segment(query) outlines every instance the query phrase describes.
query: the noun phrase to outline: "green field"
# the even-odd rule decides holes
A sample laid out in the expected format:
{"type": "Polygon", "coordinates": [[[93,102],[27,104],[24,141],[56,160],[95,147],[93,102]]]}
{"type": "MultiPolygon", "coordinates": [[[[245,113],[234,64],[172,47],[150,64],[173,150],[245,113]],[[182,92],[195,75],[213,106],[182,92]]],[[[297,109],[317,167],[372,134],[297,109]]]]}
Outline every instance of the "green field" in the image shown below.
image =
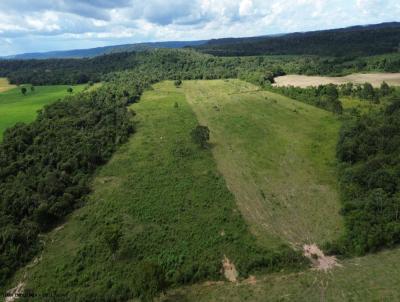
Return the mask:
{"type": "Polygon", "coordinates": [[[272,250],[278,255],[287,249],[281,244],[285,242],[298,249],[305,243],[323,243],[337,238],[343,231],[336,177],[335,147],[340,126],[338,119],[330,113],[276,94],[259,90],[256,86],[237,80],[216,80],[212,81],[184,81],[182,88],[175,88],[171,82],[161,82],[144,94],[140,102],[131,106],[136,113],[135,120],[138,131],[131,138],[96,175],[92,186],[93,190],[86,205],[72,214],[62,225],[43,238],[46,242],[44,252],[27,267],[17,273],[10,287],[22,282],[26,291],[40,294],[66,295],[67,299],[87,301],[120,299],[122,301],[134,291],[137,279],[141,277],[140,263],[159,263],[167,272],[168,281],[175,287],[161,297],[159,301],[197,301],[396,301],[400,299],[399,283],[400,279],[399,249],[347,260],[340,261],[340,266],[325,273],[305,268],[301,271],[282,265],[279,272],[249,271],[248,267],[272,250]],[[199,122],[211,129],[211,150],[203,150],[192,143],[189,133],[199,122]],[[105,231],[119,225],[123,234],[118,252],[112,255],[102,239],[105,231]],[[237,265],[241,277],[237,283],[230,283],[221,278],[221,261],[225,255],[237,265]],[[180,287],[181,282],[197,284],[180,287]],[[196,283],[205,279],[215,282],[196,283]]]}
{"type": "Polygon", "coordinates": [[[259,276],[251,281],[247,281],[236,284],[225,283],[201,284],[172,291],[160,301],[189,302],[207,302],[211,301],[232,302],[250,301],[255,302],[281,302],[285,301],[308,302],[319,302],[323,301],[330,302],[355,301],[359,302],[370,301],[400,301],[400,291],[399,287],[400,281],[400,249],[396,249],[349,260],[342,262],[343,267],[336,268],[328,273],[310,270],[299,273],[287,274],[281,273],[259,276]]]}
{"type": "MultiPolygon", "coordinates": [[[[26,86],[28,91],[26,95],[22,95],[20,88],[14,88],[0,93],[0,140],[1,142],[5,130],[19,122],[23,122],[28,123],[33,121],[37,115],[37,111],[44,107],[46,105],[63,98],[69,94],[67,91],[68,86],[62,85],[56,86],[39,86],[35,87],[35,91],[30,91],[30,87],[26,86]]],[[[86,85],[79,85],[73,87],[75,93],[82,91],[86,85]]]]}
{"type": "Polygon", "coordinates": [[[258,237],[264,239],[271,234],[283,238],[296,246],[306,243],[322,243],[336,238],[343,230],[343,223],[339,213],[340,207],[335,170],[335,149],[340,123],[333,115],[325,111],[270,92],[258,91],[256,86],[236,80],[218,81],[185,81],[183,88],[201,123],[207,125],[211,130],[214,155],[219,167],[227,182],[229,188],[234,194],[242,212],[258,237]]]}
{"type": "Polygon", "coordinates": [[[279,248],[272,254],[264,248],[258,247],[256,239],[249,231],[237,207],[233,196],[226,187],[224,180],[218,172],[210,150],[202,150],[191,141],[190,132],[197,124],[196,118],[185,98],[182,90],[177,90],[170,81],[154,85],[154,90],[146,92],[140,102],[130,107],[136,111],[137,133],[115,154],[110,162],[100,170],[93,183],[93,192],[85,206],[71,215],[65,224],[48,235],[46,247],[37,264],[29,266],[15,275],[15,283],[22,281],[26,283],[26,288],[38,293],[68,294],[72,300],[121,296],[125,297],[134,291],[136,281],[142,274],[138,265],[149,262],[158,263],[166,272],[169,283],[173,285],[207,279],[221,279],[222,261],[225,255],[235,264],[240,276],[246,277],[247,273],[264,262],[268,266],[272,260],[273,269],[287,267],[277,260],[283,252],[294,254],[289,247],[285,247],[276,240],[274,247],[279,248]],[[119,226],[123,235],[118,253],[113,257],[102,239],[105,232],[114,225],[119,226]]]}

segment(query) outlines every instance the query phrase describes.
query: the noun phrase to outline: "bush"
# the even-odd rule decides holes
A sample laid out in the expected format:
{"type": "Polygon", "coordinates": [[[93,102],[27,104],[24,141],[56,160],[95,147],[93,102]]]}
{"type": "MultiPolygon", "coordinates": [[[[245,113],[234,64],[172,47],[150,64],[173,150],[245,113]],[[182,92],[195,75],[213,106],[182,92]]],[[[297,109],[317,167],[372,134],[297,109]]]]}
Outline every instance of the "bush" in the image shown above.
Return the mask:
{"type": "Polygon", "coordinates": [[[197,125],[195,129],[192,130],[191,135],[193,141],[202,148],[206,148],[208,147],[208,143],[210,136],[210,131],[208,127],[206,126],[197,125]]]}

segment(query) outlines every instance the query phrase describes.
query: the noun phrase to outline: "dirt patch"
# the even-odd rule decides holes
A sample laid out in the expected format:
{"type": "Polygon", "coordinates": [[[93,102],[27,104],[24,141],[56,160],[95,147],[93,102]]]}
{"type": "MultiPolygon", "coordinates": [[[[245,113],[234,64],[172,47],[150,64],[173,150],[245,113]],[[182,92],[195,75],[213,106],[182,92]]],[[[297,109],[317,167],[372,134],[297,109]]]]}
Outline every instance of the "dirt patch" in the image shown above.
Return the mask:
{"type": "Polygon", "coordinates": [[[337,85],[344,84],[350,82],[357,84],[363,84],[367,82],[371,83],[374,87],[379,87],[384,81],[390,85],[400,86],[400,73],[373,73],[369,74],[353,74],[341,77],[308,76],[302,75],[288,75],[275,78],[276,86],[293,86],[305,88],[311,86],[326,85],[331,83],[337,85]]]}
{"type": "Polygon", "coordinates": [[[238,274],[238,273],[234,264],[225,256],[224,255],[224,259],[222,261],[223,267],[223,271],[225,278],[231,282],[237,282],[238,274]]]}
{"type": "Polygon", "coordinates": [[[324,255],[323,251],[319,249],[317,245],[315,244],[312,244],[308,245],[304,245],[303,248],[304,252],[304,256],[311,260],[313,267],[317,270],[326,272],[331,269],[338,266],[341,267],[342,265],[338,263],[338,262],[335,256],[328,256],[324,255]]]}
{"type": "Polygon", "coordinates": [[[7,291],[7,295],[5,299],[5,302],[12,302],[17,300],[23,293],[25,287],[25,283],[24,282],[20,282],[16,287],[11,289],[7,291]]]}

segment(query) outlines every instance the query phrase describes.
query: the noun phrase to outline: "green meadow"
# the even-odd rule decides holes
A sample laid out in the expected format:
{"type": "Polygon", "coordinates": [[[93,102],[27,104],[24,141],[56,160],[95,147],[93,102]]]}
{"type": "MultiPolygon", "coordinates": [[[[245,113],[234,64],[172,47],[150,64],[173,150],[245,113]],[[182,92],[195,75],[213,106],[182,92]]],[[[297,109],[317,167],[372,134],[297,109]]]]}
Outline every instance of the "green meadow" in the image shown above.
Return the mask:
{"type": "Polygon", "coordinates": [[[239,207],[253,231],[260,239],[267,240],[270,235],[284,239],[294,246],[301,246],[306,243],[315,243],[320,244],[338,237],[343,232],[343,222],[339,214],[340,204],[336,176],[335,150],[340,124],[337,118],[329,112],[301,103],[280,95],[260,90],[254,85],[237,80],[216,80],[214,81],[185,81],[183,87],[189,102],[196,113],[200,122],[210,128],[213,153],[219,168],[226,180],[229,188],[234,194],[239,207]]]}
{"type": "MultiPolygon", "coordinates": [[[[30,123],[37,117],[37,111],[45,106],[63,98],[68,95],[67,88],[71,86],[64,85],[48,86],[36,86],[34,91],[30,91],[30,86],[26,85],[24,86],[28,89],[26,95],[22,95],[21,88],[13,88],[6,91],[0,92],[0,141],[1,141],[5,130],[19,122],[30,123]]],[[[84,89],[85,85],[80,85],[76,86],[73,86],[73,93],[81,92],[84,89]]]]}

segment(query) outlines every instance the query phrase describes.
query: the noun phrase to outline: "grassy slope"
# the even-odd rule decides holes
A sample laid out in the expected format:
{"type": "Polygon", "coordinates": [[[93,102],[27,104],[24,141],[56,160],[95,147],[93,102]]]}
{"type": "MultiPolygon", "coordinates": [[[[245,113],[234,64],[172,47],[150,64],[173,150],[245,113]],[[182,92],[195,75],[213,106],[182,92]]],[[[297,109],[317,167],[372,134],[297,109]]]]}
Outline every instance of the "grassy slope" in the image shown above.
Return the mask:
{"type": "MultiPolygon", "coordinates": [[[[146,92],[141,102],[132,106],[137,113],[138,131],[126,145],[122,146],[112,159],[98,174],[93,185],[93,192],[87,205],[74,213],[62,229],[54,231],[49,235],[48,243],[38,265],[27,269],[27,286],[37,293],[50,292],[75,294],[81,297],[101,297],[112,292],[121,294],[133,288],[138,262],[148,260],[162,264],[169,273],[170,278],[189,276],[193,270],[200,269],[195,277],[201,278],[203,272],[208,270],[216,276],[220,276],[221,261],[224,254],[236,263],[240,271],[256,254],[255,239],[248,231],[233,198],[218,173],[211,154],[208,150],[200,150],[191,142],[189,134],[197,123],[195,116],[186,102],[183,93],[176,90],[170,82],[155,85],[155,90],[146,92]],[[101,239],[107,224],[116,223],[122,227],[123,237],[120,250],[115,261],[101,239]],[[181,157],[175,155],[182,152],[187,155],[181,157]],[[175,102],[180,106],[176,109],[175,102]]],[[[15,276],[15,281],[24,280],[22,271],[15,276]]]]}
{"type": "Polygon", "coordinates": [[[214,155],[230,189],[235,195],[242,212],[258,237],[267,240],[270,234],[277,235],[296,245],[311,242],[319,243],[336,238],[342,231],[342,220],[339,214],[340,205],[337,189],[334,152],[340,125],[334,116],[324,111],[273,93],[258,91],[256,87],[250,84],[236,80],[218,81],[185,81],[183,88],[200,121],[211,129],[214,155]]]}
{"type": "MultiPolygon", "coordinates": [[[[27,93],[24,97],[19,88],[16,88],[0,93],[0,142],[2,139],[4,130],[14,125],[18,122],[23,122],[27,123],[33,121],[35,118],[38,110],[51,103],[68,95],[67,88],[70,86],[64,86],[39,86],[35,87],[35,91],[31,92],[29,88],[27,93]]],[[[74,86],[74,93],[82,91],[85,86],[84,85],[74,86]]]]}
{"type": "Polygon", "coordinates": [[[382,252],[378,254],[353,259],[342,262],[343,267],[335,269],[327,274],[310,270],[302,273],[284,274],[279,273],[257,278],[257,282],[251,284],[243,282],[238,285],[234,285],[227,283],[222,283],[211,285],[202,284],[180,289],[170,293],[161,300],[165,301],[186,302],[193,301],[200,302],[219,301],[234,302],[249,301],[256,302],[279,301],[317,302],[326,301],[338,302],[347,301],[400,301],[400,291],[399,287],[400,281],[400,249],[382,252]]]}
{"type": "Polygon", "coordinates": [[[11,89],[17,86],[14,85],[11,85],[8,80],[7,78],[0,78],[0,93],[11,89]]]}

